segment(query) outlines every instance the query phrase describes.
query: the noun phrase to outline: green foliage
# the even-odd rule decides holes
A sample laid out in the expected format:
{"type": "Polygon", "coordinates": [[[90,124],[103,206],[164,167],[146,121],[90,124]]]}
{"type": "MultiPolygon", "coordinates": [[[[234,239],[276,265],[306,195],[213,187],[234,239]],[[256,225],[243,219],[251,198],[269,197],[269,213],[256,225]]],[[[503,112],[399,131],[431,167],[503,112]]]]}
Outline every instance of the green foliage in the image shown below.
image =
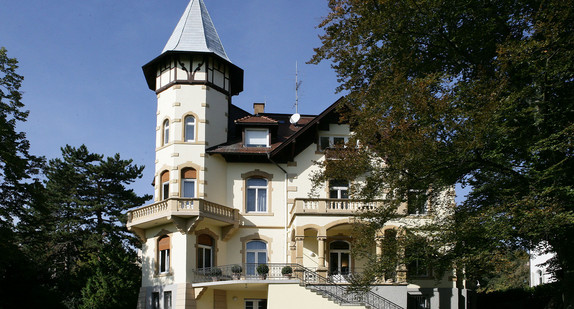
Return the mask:
{"type": "Polygon", "coordinates": [[[6,228],[10,227],[14,219],[22,215],[25,205],[29,204],[33,194],[33,189],[39,185],[35,176],[39,173],[39,169],[42,165],[43,159],[29,154],[29,143],[26,139],[25,133],[16,131],[16,126],[27,120],[28,111],[23,110],[24,105],[21,101],[22,95],[20,88],[24,77],[17,74],[18,62],[15,58],[9,58],[5,48],[1,46],[0,51],[0,226],[6,228]]]}
{"type": "MultiPolygon", "coordinates": [[[[443,242],[440,263],[464,268],[470,282],[496,269],[494,261],[515,249],[528,248],[544,241],[557,256],[557,275],[571,290],[574,259],[574,228],[574,74],[574,14],[572,1],[404,1],[386,1],[330,0],[331,11],[319,26],[326,32],[321,36],[322,46],[316,49],[311,63],[331,60],[341,83],[339,89],[348,93],[341,111],[364,147],[333,163],[349,167],[348,178],[358,177],[362,172],[367,172],[365,185],[355,191],[355,195],[368,198],[386,193],[396,207],[415,188],[432,188],[432,192],[441,192],[458,183],[469,186],[471,192],[465,202],[456,208],[456,214],[428,229],[433,235],[433,242],[443,242]]],[[[324,179],[332,178],[337,169],[326,166],[324,179]]]]}
{"type": "Polygon", "coordinates": [[[132,164],[132,160],[122,160],[118,154],[106,158],[102,155],[90,153],[84,145],[77,148],[68,146],[62,148],[62,158],[50,160],[45,169],[46,181],[42,207],[33,208],[27,218],[18,224],[23,236],[23,247],[39,266],[51,270],[52,290],[60,296],[67,307],[113,308],[115,303],[106,298],[113,296],[117,302],[133,304],[137,295],[141,274],[138,264],[138,258],[135,250],[138,240],[125,229],[126,218],[125,213],[128,208],[143,204],[150,196],[139,196],[125,186],[142,176],[143,167],[132,164]]]}
{"type": "Polygon", "coordinates": [[[281,270],[282,275],[288,275],[292,274],[293,270],[291,266],[284,266],[281,270]]]}
{"type": "Polygon", "coordinates": [[[267,264],[259,264],[256,269],[257,273],[261,275],[265,275],[268,274],[269,270],[269,268],[267,264]]]}
{"type": "Polygon", "coordinates": [[[237,274],[242,272],[242,267],[240,265],[236,264],[234,264],[231,269],[232,273],[237,274]]]}

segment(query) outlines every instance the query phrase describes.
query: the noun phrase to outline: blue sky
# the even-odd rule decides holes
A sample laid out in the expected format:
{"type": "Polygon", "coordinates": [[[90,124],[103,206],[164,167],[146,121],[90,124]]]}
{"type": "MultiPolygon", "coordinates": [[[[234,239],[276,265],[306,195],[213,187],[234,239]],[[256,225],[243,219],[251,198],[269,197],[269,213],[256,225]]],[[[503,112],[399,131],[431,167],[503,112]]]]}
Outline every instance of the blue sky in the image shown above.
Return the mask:
{"type": "MultiPolygon", "coordinates": [[[[23,101],[30,113],[28,121],[19,128],[25,131],[30,142],[32,153],[52,158],[60,156],[60,147],[69,144],[75,147],[85,143],[91,151],[108,155],[120,153],[123,158],[133,158],[135,163],[146,166],[143,177],[133,187],[140,194],[153,193],[151,185],[155,156],[156,96],[146,85],[141,66],[159,55],[188,3],[188,0],[94,0],[88,1],[66,0],[21,0],[17,1],[3,1],[0,11],[0,46],[7,47],[9,56],[17,58],[20,63],[19,74],[24,76],[23,101]]],[[[267,102],[266,112],[294,113],[295,61],[299,62],[299,78],[302,82],[299,94],[299,112],[303,114],[317,114],[341,96],[335,93],[337,83],[335,74],[328,63],[317,65],[304,64],[313,56],[313,48],[320,45],[318,24],[328,12],[327,1],[275,0],[248,0],[240,1],[204,0],[231,62],[245,70],[244,92],[233,98],[233,103],[251,112],[253,102],[267,102]]]]}
{"type": "MultiPolygon", "coordinates": [[[[123,158],[132,158],[136,164],[145,165],[144,177],[136,182],[133,187],[139,194],[152,194],[155,154],[156,96],[147,86],[140,67],[160,54],[187,5],[189,0],[51,0],[4,1],[0,10],[0,46],[7,47],[9,56],[17,58],[20,64],[19,74],[24,76],[23,101],[30,113],[28,121],[20,127],[30,141],[32,153],[52,158],[60,156],[60,147],[69,144],[75,147],[85,143],[92,152],[108,155],[120,153],[123,158]]],[[[244,92],[232,98],[234,104],[250,112],[254,102],[266,102],[266,112],[294,113],[295,61],[299,63],[299,78],[302,82],[299,93],[299,112],[303,114],[318,114],[342,95],[335,93],[337,78],[329,63],[314,65],[305,64],[313,54],[313,48],[320,46],[318,23],[328,14],[327,0],[246,0],[240,1],[204,0],[230,60],[245,71],[244,92]]]]}

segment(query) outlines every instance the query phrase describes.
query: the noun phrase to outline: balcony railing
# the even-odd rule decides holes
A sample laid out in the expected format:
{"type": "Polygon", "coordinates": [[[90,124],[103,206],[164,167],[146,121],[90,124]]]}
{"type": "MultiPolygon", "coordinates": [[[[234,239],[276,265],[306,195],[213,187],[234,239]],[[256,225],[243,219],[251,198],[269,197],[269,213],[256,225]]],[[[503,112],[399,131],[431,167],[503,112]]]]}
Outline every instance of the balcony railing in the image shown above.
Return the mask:
{"type": "Polygon", "coordinates": [[[362,211],[374,210],[376,208],[383,206],[385,201],[381,200],[376,200],[367,202],[358,200],[348,199],[295,199],[294,208],[294,214],[314,213],[319,214],[323,213],[332,214],[351,214],[362,211]]]}
{"type": "Polygon", "coordinates": [[[196,198],[171,198],[165,200],[141,207],[128,212],[128,227],[147,223],[156,220],[164,219],[170,216],[185,217],[199,216],[200,215],[221,221],[232,223],[236,222],[239,218],[239,210],[231,208],[202,199],[196,198]]]}
{"type": "Polygon", "coordinates": [[[328,277],[324,277],[315,271],[297,264],[277,264],[279,263],[266,264],[269,270],[267,274],[263,275],[258,273],[257,269],[260,264],[248,264],[237,265],[227,265],[193,270],[192,283],[198,283],[214,281],[241,280],[263,279],[268,280],[295,279],[299,281],[299,283],[307,288],[325,296],[332,300],[341,304],[354,305],[362,305],[370,308],[383,309],[401,309],[403,308],[386,299],[370,291],[359,291],[350,289],[348,285],[342,285],[328,277]],[[289,267],[292,271],[290,276],[282,275],[282,271],[285,267],[289,267]]]}

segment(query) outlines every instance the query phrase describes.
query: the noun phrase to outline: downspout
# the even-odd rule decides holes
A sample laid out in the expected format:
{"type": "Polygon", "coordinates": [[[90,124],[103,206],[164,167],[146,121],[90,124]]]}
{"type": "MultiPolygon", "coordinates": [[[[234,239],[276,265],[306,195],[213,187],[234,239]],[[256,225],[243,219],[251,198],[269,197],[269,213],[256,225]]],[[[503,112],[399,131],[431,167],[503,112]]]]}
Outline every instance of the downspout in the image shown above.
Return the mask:
{"type": "Polygon", "coordinates": [[[277,163],[271,159],[270,153],[268,151],[267,156],[268,160],[275,165],[284,172],[285,177],[284,180],[284,186],[285,208],[285,212],[284,235],[284,243],[285,247],[284,252],[284,263],[288,263],[288,216],[289,212],[288,207],[288,172],[277,163]]]}

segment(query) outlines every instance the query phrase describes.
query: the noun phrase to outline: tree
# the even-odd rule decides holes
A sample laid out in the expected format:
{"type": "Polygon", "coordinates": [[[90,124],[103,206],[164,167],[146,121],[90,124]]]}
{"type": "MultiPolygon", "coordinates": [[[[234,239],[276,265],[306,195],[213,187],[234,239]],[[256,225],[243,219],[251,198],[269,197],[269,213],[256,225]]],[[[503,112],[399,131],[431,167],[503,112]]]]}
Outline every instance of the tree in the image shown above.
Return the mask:
{"type": "Polygon", "coordinates": [[[475,279],[492,267],[492,256],[512,252],[512,248],[529,248],[546,241],[556,256],[558,278],[563,281],[566,303],[572,303],[574,267],[574,223],[574,123],[574,38],[572,1],[505,0],[501,1],[451,1],[429,0],[388,1],[330,0],[330,14],[319,25],[325,32],[311,62],[331,60],[341,82],[339,90],[348,92],[342,112],[364,147],[335,164],[349,165],[358,162],[349,178],[369,172],[360,194],[368,198],[385,191],[397,200],[403,200],[412,189],[431,188],[437,193],[458,183],[469,186],[471,191],[465,202],[457,206],[455,215],[443,226],[442,241],[450,244],[443,260],[465,269],[468,279],[475,279]],[[380,157],[386,164],[370,164],[380,157]]]}
{"type": "Polygon", "coordinates": [[[17,74],[18,62],[15,58],[9,58],[5,48],[1,46],[0,51],[0,253],[0,298],[2,302],[0,308],[13,308],[47,306],[56,307],[57,302],[41,284],[45,273],[40,269],[24,254],[19,245],[19,237],[14,231],[14,222],[21,219],[26,209],[36,197],[36,192],[41,186],[38,177],[39,170],[43,163],[43,158],[34,156],[29,153],[29,143],[24,133],[16,131],[18,124],[26,121],[28,114],[25,110],[20,89],[23,79],[21,75],[17,74]]]}
{"type": "Polygon", "coordinates": [[[53,282],[53,291],[62,296],[62,302],[68,307],[79,308],[106,308],[135,307],[141,277],[136,250],[138,240],[125,229],[126,210],[131,207],[139,206],[152,197],[148,195],[139,196],[131,189],[125,187],[142,177],[143,166],[134,165],[131,160],[122,160],[118,154],[106,158],[102,155],[90,153],[85,145],[76,148],[68,145],[62,148],[62,158],[51,159],[44,170],[46,178],[44,197],[45,208],[34,208],[28,218],[31,220],[21,223],[23,234],[28,235],[28,241],[23,240],[23,247],[30,253],[37,252],[36,262],[51,271],[53,282]]]}
{"type": "Polygon", "coordinates": [[[38,184],[34,176],[38,174],[44,159],[29,154],[29,143],[26,139],[25,133],[17,131],[16,126],[27,119],[28,111],[23,110],[24,105],[21,101],[22,95],[20,88],[24,77],[17,74],[18,64],[17,59],[8,57],[6,48],[0,47],[0,54],[0,228],[6,228],[10,229],[14,219],[21,215],[22,211],[31,198],[32,188],[38,184]]]}

